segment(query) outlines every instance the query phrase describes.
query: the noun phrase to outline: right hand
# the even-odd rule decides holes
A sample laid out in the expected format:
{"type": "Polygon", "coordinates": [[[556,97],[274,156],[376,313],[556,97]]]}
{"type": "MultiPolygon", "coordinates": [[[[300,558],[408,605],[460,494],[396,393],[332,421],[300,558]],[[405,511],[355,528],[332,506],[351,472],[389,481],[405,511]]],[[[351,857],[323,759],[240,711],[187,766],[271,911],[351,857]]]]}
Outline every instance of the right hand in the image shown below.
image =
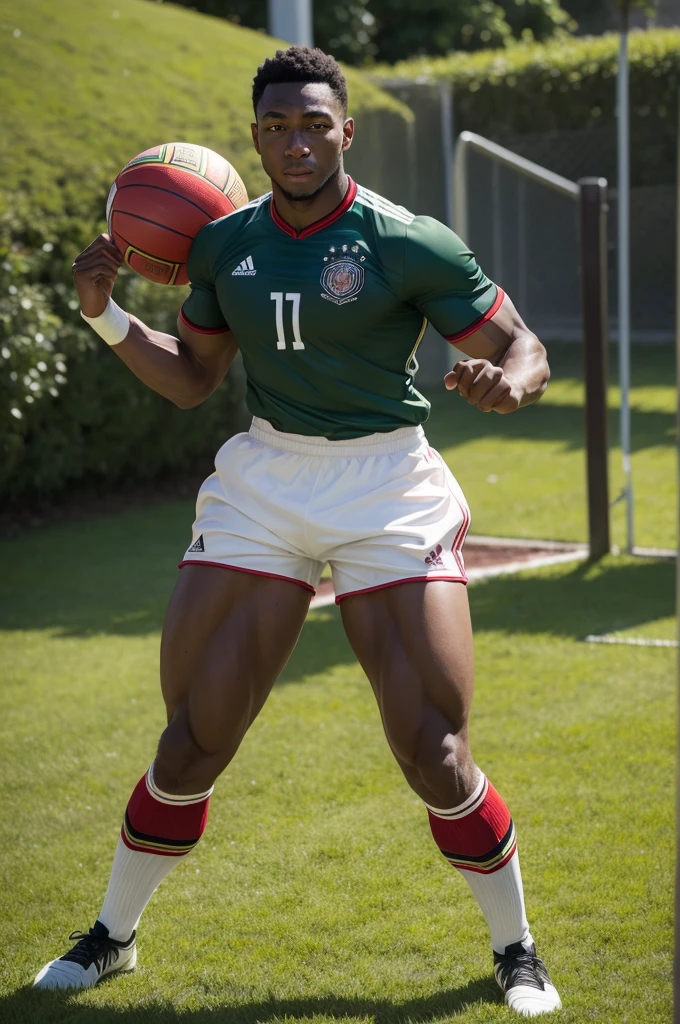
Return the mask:
{"type": "Polygon", "coordinates": [[[109,235],[105,233],[99,236],[82,252],[77,256],[72,266],[72,272],[82,311],[87,317],[97,317],[103,313],[110,298],[119,268],[123,262],[123,257],[109,235]]]}

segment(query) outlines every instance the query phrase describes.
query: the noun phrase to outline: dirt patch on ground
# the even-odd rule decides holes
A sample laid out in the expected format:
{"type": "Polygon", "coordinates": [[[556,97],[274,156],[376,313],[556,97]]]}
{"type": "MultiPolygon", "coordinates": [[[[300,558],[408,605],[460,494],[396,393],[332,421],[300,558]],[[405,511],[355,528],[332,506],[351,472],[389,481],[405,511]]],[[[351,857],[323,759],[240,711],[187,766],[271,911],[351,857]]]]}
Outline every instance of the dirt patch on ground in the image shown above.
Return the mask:
{"type": "Polygon", "coordinates": [[[486,545],[481,543],[466,544],[463,551],[466,570],[503,566],[512,563],[528,561],[549,554],[550,550],[543,546],[507,545],[486,545]]]}

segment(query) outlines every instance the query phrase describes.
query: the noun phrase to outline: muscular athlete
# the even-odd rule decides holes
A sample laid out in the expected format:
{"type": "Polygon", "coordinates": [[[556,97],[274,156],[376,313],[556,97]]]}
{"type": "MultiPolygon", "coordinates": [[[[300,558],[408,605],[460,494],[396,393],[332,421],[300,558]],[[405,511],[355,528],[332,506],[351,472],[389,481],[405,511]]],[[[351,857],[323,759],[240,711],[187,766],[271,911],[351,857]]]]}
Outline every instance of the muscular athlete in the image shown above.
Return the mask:
{"type": "Polygon", "coordinates": [[[549,376],[545,350],[499,287],[486,277],[463,242],[439,221],[415,215],[351,181],[342,158],[354,137],[344,78],[335,60],[318,50],[293,47],[264,62],[254,78],[252,135],[273,191],[199,232],[187,263],[192,290],[179,315],[176,338],[155,331],[114,305],[111,294],[122,257],[107,235],[99,236],[75,261],[73,272],[83,314],[139,379],[183,409],[208,399],[240,350],[247,375],[251,430],[227,440],[199,493],[192,539],[167,611],[161,646],[161,684],[168,720],[152,764],[130,796],[104,902],[95,924],[68,953],[43,967],[34,984],[44,988],[86,988],[110,973],[134,969],[138,920],[158,884],[198,842],[206,824],[212,784],[232,759],[296,644],[324,564],[330,564],[345,631],[375,693],[388,743],[410,787],[424,802],[436,845],[470,885],[490,929],[495,974],[510,1008],[527,1017],[549,1012],[562,1005],[534,946],[525,912],[514,827],[507,806],[473,760],[467,736],[473,688],[473,654],[462,547],[470,513],[461,489],[422,431],[430,406],[415,388],[416,351],[428,320],[469,357],[445,376],[445,385],[483,412],[511,413],[541,397],[549,376]]]}

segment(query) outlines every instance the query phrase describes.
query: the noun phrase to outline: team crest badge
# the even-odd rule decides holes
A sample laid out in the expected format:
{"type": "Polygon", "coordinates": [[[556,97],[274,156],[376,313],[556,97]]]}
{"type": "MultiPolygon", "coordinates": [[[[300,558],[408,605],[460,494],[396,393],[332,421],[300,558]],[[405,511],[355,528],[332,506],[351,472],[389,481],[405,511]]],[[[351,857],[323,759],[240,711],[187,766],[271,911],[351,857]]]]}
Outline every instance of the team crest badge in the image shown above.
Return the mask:
{"type": "Polygon", "coordinates": [[[363,265],[366,257],[360,254],[360,247],[356,243],[351,246],[344,244],[340,247],[331,246],[324,258],[325,265],[321,274],[320,282],[324,290],[320,296],[338,305],[344,304],[355,300],[364,285],[365,277],[365,271],[363,265]]]}

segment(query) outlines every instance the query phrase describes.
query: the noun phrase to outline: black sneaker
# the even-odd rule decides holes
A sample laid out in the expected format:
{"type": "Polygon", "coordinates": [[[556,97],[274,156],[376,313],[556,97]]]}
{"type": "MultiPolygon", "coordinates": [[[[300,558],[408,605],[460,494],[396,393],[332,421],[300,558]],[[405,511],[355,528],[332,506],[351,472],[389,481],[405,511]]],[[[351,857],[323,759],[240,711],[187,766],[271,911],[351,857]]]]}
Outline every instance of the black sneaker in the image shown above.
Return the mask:
{"type": "Polygon", "coordinates": [[[48,989],[90,988],[106,975],[116,972],[128,972],[134,970],[136,963],[136,931],[125,943],[110,938],[107,928],[97,920],[87,934],[76,930],[70,934],[69,939],[78,940],[73,948],[63,956],[46,964],[35,978],[33,987],[48,989]]]}
{"type": "Polygon", "coordinates": [[[536,948],[534,942],[527,950],[520,941],[506,947],[504,955],[494,952],[494,974],[499,985],[505,994],[505,1001],[507,1005],[521,1015],[532,1016],[548,1013],[561,1008],[561,1002],[558,994],[551,982],[545,964],[536,954],[536,948]]]}

